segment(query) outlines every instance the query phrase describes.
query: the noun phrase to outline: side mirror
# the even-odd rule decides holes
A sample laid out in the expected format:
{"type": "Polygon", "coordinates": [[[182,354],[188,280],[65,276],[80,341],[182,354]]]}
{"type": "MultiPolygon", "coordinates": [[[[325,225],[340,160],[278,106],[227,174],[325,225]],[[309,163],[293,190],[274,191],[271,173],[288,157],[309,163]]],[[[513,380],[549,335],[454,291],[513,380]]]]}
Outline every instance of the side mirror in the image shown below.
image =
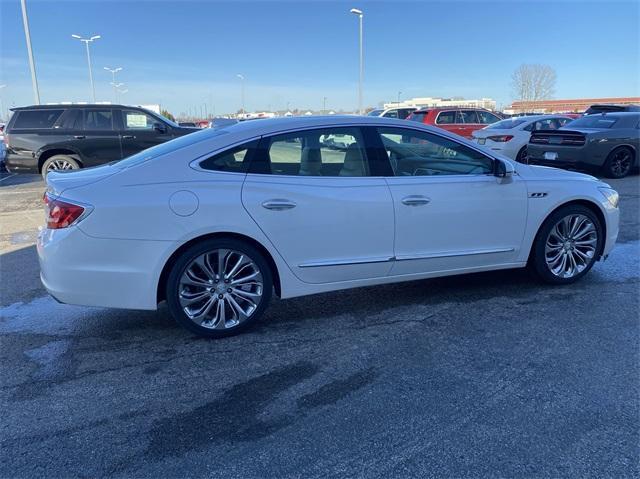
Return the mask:
{"type": "Polygon", "coordinates": [[[513,166],[510,162],[498,159],[496,161],[494,175],[499,178],[507,178],[512,176],[515,170],[513,166]]]}
{"type": "Polygon", "coordinates": [[[153,129],[156,131],[160,133],[166,133],[167,131],[167,127],[163,124],[159,122],[155,122],[154,124],[153,122],[153,129]]]}

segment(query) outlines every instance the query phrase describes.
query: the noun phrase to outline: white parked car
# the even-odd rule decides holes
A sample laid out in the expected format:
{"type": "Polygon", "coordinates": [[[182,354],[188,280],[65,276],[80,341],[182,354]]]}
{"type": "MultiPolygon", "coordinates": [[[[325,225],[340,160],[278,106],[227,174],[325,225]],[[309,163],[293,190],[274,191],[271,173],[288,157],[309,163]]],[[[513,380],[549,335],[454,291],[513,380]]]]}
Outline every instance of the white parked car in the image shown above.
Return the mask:
{"type": "Polygon", "coordinates": [[[544,281],[559,284],[571,283],[586,274],[597,260],[606,257],[617,239],[619,218],[617,193],[603,182],[583,174],[515,163],[445,131],[412,122],[371,117],[339,116],[263,120],[201,131],[154,147],[116,163],[74,172],[53,172],[47,176],[47,225],[37,239],[42,281],[49,292],[61,302],[84,305],[154,310],[163,299],[178,322],[199,335],[217,337],[238,333],[256,321],[267,306],[273,293],[285,298],[356,287],[459,274],[530,266],[544,281]],[[345,151],[327,147],[319,139],[327,135],[351,136],[352,142],[345,151]]]}
{"type": "Polygon", "coordinates": [[[570,117],[561,115],[531,115],[533,116],[515,117],[506,119],[499,121],[472,133],[473,139],[477,144],[515,160],[521,162],[525,162],[526,158],[526,148],[532,132],[538,130],[555,130],[573,120],[570,117]]]}
{"type": "Polygon", "coordinates": [[[412,113],[418,109],[415,107],[392,107],[384,109],[375,109],[371,111],[366,115],[371,116],[375,116],[379,117],[401,119],[405,119],[412,113]]]}

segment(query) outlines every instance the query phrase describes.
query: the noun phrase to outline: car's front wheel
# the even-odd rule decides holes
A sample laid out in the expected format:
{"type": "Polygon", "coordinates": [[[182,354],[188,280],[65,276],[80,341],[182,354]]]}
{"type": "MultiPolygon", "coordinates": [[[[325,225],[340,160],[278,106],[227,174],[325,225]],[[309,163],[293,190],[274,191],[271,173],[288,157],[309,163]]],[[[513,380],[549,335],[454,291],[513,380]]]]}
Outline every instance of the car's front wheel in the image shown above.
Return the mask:
{"type": "Polygon", "coordinates": [[[228,336],[239,333],[252,325],[260,318],[270,301],[273,285],[272,275],[269,265],[261,253],[251,245],[234,239],[211,239],[196,244],[185,251],[174,264],[169,274],[166,286],[166,296],[169,310],[178,323],[198,335],[213,338],[228,336]]]}
{"type": "Polygon", "coordinates": [[[602,227],[598,218],[590,208],[579,205],[569,205],[556,211],[545,221],[537,234],[530,260],[530,266],[539,277],[546,282],[553,284],[566,284],[574,282],[586,274],[592,267],[597,260],[603,239],[602,227]]]}
{"type": "Polygon", "coordinates": [[[52,171],[68,170],[72,170],[79,169],[80,167],[79,163],[73,158],[67,155],[54,155],[46,160],[43,164],[41,172],[44,179],[48,173],[52,171]]]}

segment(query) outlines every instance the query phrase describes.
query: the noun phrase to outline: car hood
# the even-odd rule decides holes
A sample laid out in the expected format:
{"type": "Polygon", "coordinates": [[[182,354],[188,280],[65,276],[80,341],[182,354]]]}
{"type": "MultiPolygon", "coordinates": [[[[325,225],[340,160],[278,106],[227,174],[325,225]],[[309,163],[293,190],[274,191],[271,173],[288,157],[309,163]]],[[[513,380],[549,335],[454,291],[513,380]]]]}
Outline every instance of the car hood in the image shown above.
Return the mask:
{"type": "Polygon", "coordinates": [[[99,166],[75,170],[59,171],[52,171],[46,175],[47,192],[56,196],[60,196],[67,190],[80,186],[85,186],[100,181],[122,170],[115,167],[114,162],[99,166]]]}
{"type": "Polygon", "coordinates": [[[528,165],[520,163],[514,163],[517,173],[526,180],[529,179],[535,180],[539,179],[550,180],[574,180],[593,181],[600,182],[600,180],[593,176],[586,174],[552,167],[533,165],[528,165]]]}

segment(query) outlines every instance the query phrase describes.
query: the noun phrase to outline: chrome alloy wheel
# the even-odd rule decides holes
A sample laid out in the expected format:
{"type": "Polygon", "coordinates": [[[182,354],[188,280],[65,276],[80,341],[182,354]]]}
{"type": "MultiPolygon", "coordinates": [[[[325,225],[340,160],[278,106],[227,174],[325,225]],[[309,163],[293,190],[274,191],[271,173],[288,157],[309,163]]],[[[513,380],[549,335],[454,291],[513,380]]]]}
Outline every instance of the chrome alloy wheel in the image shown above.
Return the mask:
{"type": "Polygon", "coordinates": [[[71,170],[75,169],[73,165],[68,161],[66,160],[61,159],[53,161],[47,166],[47,171],[66,170],[71,170]]]}
{"type": "Polygon", "coordinates": [[[227,329],[237,326],[251,316],[258,307],[263,294],[263,279],[260,269],[249,256],[241,252],[227,249],[217,249],[198,256],[186,267],[180,279],[178,295],[179,302],[185,314],[196,324],[209,329],[227,329]]]}
{"type": "Polygon", "coordinates": [[[556,276],[563,278],[570,278],[582,272],[595,259],[598,237],[596,228],[592,221],[586,216],[581,214],[571,214],[557,222],[548,235],[545,246],[545,260],[550,271],[556,276]]]}

